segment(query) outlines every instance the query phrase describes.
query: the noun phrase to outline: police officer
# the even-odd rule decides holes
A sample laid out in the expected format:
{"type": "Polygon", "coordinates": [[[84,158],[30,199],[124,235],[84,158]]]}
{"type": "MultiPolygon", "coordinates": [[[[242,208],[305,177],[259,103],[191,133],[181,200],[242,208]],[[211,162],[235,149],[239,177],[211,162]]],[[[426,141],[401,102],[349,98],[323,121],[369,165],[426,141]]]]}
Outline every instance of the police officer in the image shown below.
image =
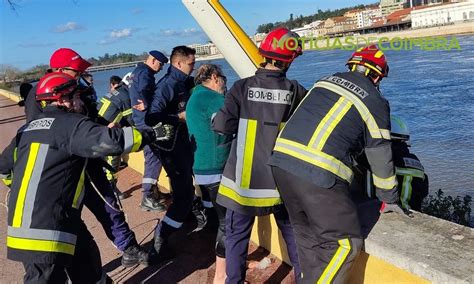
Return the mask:
{"type": "MultiPolygon", "coordinates": [[[[121,126],[133,126],[132,114],[132,110],[130,98],[127,85],[123,84],[121,78],[117,76],[110,76],[110,91],[107,95],[100,99],[100,102],[98,106],[98,115],[104,119],[109,123],[117,123],[121,126]]],[[[124,194],[118,190],[116,186],[117,182],[117,178],[115,173],[119,170],[121,160],[121,156],[107,157],[107,161],[114,170],[114,172],[107,169],[105,169],[108,181],[109,181],[120,199],[124,199],[124,194]]]]}
{"type": "MultiPolygon", "coordinates": [[[[410,131],[405,121],[400,117],[391,115],[391,131],[392,149],[394,164],[396,168],[396,174],[398,182],[398,193],[399,191],[401,205],[406,209],[412,209],[420,212],[423,199],[429,194],[429,182],[423,166],[418,157],[414,154],[410,152],[410,131]]],[[[366,192],[369,197],[375,198],[375,191],[369,167],[365,167],[367,176],[364,180],[366,181],[366,192]]]]}
{"type": "Polygon", "coordinates": [[[61,72],[54,72],[44,76],[38,84],[36,99],[42,103],[43,111],[37,118],[20,128],[16,137],[16,154],[11,195],[9,201],[7,242],[7,257],[12,260],[22,262],[25,268],[24,283],[63,283],[68,279],[74,283],[95,283],[101,279],[102,273],[99,250],[92,237],[80,218],[84,189],[85,170],[87,159],[124,152],[137,151],[144,145],[156,139],[170,139],[162,125],[141,132],[134,128],[112,129],[100,126],[81,114],[70,113],[74,109],[73,98],[77,90],[77,81],[72,77],[61,72]]]}
{"type": "MultiPolygon", "coordinates": [[[[159,51],[152,50],[144,63],[139,63],[132,73],[129,80],[130,84],[129,91],[132,105],[144,104],[145,110],[149,108],[155,89],[155,76],[163,67],[168,61],[167,57],[159,51]]],[[[154,187],[157,187],[159,177],[162,165],[157,155],[146,145],[143,151],[145,160],[143,181],[142,179],[143,198],[140,207],[145,210],[152,210],[160,212],[166,210],[166,206],[162,204],[153,196],[153,190],[160,191],[154,187]]],[[[141,111],[137,109],[132,109],[132,116],[135,126],[140,129],[147,128],[145,121],[145,117],[146,111],[141,111]]]]}
{"type": "Polygon", "coordinates": [[[170,59],[171,63],[166,75],[156,84],[156,88],[151,105],[148,110],[146,119],[148,125],[153,125],[159,122],[170,124],[175,126],[175,135],[173,140],[159,143],[155,146],[151,147],[159,156],[169,178],[172,191],[173,202],[168,209],[164,218],[158,225],[155,232],[154,241],[154,248],[151,252],[159,258],[166,255],[167,241],[170,235],[181,227],[192,206],[194,191],[194,187],[192,177],[193,156],[187,128],[185,121],[185,107],[190,95],[189,89],[186,84],[189,76],[193,70],[195,62],[195,50],[186,46],[178,46],[173,48],[170,59]]]}
{"type": "MultiPolygon", "coordinates": [[[[117,202],[113,189],[107,180],[103,171],[96,169],[101,169],[104,162],[100,157],[96,159],[89,159],[86,169],[87,174],[84,181],[85,187],[89,190],[85,190],[84,205],[90,209],[93,214],[101,224],[107,236],[119,250],[123,252],[122,261],[122,265],[128,267],[139,263],[147,265],[148,261],[148,254],[138,244],[136,240],[135,235],[126,222],[124,213],[118,209],[117,202]],[[104,203],[97,193],[92,190],[94,188],[93,183],[107,203],[104,203]]],[[[50,59],[50,67],[57,71],[72,76],[79,81],[81,75],[91,64],[82,58],[78,53],[71,49],[67,48],[60,48],[53,53],[50,59]]],[[[97,107],[94,99],[95,91],[90,86],[86,86],[87,81],[79,85],[81,102],[76,100],[75,110],[87,115],[94,120],[97,120],[97,107]],[[78,108],[79,102],[83,103],[78,108]]],[[[25,106],[25,113],[27,118],[27,122],[34,120],[42,113],[43,107],[40,102],[35,100],[37,87],[37,84],[30,92],[26,99],[25,106]]],[[[13,152],[10,152],[10,157],[0,170],[6,172],[10,172],[13,167],[13,152]]]]}
{"type": "Polygon", "coordinates": [[[229,135],[236,135],[224,171],[217,197],[217,203],[227,208],[226,217],[226,240],[225,245],[227,283],[243,283],[245,279],[248,245],[255,216],[263,216],[273,213],[287,246],[289,256],[297,279],[300,273],[293,231],[288,216],[276,187],[270,168],[267,163],[279,131],[290,115],[292,107],[297,105],[306,93],[305,89],[295,81],[286,78],[286,72],[295,58],[301,54],[301,47],[294,42],[295,46],[275,46],[273,42],[296,36],[286,28],[277,28],[269,33],[262,42],[258,51],[266,60],[253,76],[237,81],[226,95],[224,105],[214,118],[213,127],[215,131],[229,135]]]}
{"type": "Polygon", "coordinates": [[[368,160],[373,172],[374,183],[377,189],[377,197],[387,203],[382,212],[394,211],[402,213],[401,208],[396,205],[398,199],[397,186],[390,145],[390,114],[389,105],[378,90],[379,83],[388,73],[388,66],[383,52],[374,45],[357,50],[347,63],[350,72],[338,73],[323,78],[316,83],[288,121],[277,139],[270,162],[277,185],[290,215],[291,222],[295,231],[299,257],[302,268],[302,283],[344,283],[351,266],[364,243],[355,206],[349,195],[349,185],[352,181],[351,156],[365,149],[368,160]]]}

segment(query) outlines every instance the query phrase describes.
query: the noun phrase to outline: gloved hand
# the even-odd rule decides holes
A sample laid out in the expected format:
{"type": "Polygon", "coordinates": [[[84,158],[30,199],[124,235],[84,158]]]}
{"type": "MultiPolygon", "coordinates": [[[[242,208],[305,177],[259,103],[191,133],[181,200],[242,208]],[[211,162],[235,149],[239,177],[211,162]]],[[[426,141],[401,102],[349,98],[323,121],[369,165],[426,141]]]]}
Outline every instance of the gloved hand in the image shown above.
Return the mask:
{"type": "Polygon", "coordinates": [[[384,214],[387,213],[393,212],[407,216],[411,218],[413,218],[413,213],[408,209],[404,209],[400,204],[396,203],[389,204],[389,203],[382,202],[381,208],[380,209],[380,213],[384,214]]]}
{"type": "Polygon", "coordinates": [[[173,138],[174,134],[174,126],[173,126],[169,124],[162,124],[161,122],[152,127],[153,130],[155,135],[155,141],[165,141],[170,140],[173,138]]]}

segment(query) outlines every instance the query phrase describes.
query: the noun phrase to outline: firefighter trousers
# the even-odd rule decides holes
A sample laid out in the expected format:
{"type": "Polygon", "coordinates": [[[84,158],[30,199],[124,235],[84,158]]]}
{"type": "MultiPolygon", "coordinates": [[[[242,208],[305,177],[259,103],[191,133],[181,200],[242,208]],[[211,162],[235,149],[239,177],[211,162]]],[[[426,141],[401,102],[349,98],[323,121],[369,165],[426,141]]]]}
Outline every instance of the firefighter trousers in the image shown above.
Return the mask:
{"type": "Polygon", "coordinates": [[[350,197],[347,183],[337,180],[334,186],[328,189],[319,187],[277,167],[272,167],[273,174],[278,188],[288,211],[295,233],[299,259],[301,264],[302,274],[301,283],[345,283],[351,267],[363,245],[363,240],[356,207],[350,197]]]}
{"type": "MultiPolygon", "coordinates": [[[[246,272],[246,262],[248,253],[248,249],[252,228],[255,220],[255,216],[241,214],[233,210],[227,209],[226,216],[226,237],[225,241],[226,257],[226,275],[227,273],[226,283],[230,284],[239,283],[244,283],[246,272]]],[[[297,253],[295,238],[293,230],[285,208],[282,206],[274,214],[275,219],[286,244],[289,258],[291,263],[293,266],[296,279],[300,278],[301,271],[297,253]]]]}
{"type": "Polygon", "coordinates": [[[24,283],[29,284],[69,283],[91,283],[112,283],[111,279],[107,276],[103,274],[99,249],[93,237],[87,229],[82,220],[78,232],[75,253],[72,264],[66,267],[60,264],[34,263],[23,263],[25,270],[24,283]]]}
{"type": "Polygon", "coordinates": [[[119,210],[118,201],[111,185],[108,181],[104,172],[102,169],[100,164],[91,159],[88,163],[87,168],[87,173],[91,180],[104,198],[114,209],[108,206],[96,192],[88,178],[85,181],[85,189],[84,204],[93,214],[102,226],[107,236],[120,251],[124,251],[128,246],[137,244],[134,233],[129,227],[123,212],[119,210]]]}

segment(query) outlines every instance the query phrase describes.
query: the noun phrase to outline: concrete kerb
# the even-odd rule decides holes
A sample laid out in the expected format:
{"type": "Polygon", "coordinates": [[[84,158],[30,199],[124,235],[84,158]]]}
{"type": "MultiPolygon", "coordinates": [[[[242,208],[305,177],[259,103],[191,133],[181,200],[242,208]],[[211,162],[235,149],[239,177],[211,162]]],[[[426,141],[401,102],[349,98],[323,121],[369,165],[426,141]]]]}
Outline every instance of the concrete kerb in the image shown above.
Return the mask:
{"type": "Polygon", "coordinates": [[[2,89],[0,89],[0,95],[13,101],[18,102],[22,99],[21,98],[17,93],[10,91],[2,89]]]}
{"type": "Polygon", "coordinates": [[[420,213],[415,212],[414,218],[405,217],[394,213],[383,215],[372,229],[365,243],[365,251],[369,254],[377,257],[402,269],[435,283],[474,283],[474,229],[456,224],[420,213]]]}

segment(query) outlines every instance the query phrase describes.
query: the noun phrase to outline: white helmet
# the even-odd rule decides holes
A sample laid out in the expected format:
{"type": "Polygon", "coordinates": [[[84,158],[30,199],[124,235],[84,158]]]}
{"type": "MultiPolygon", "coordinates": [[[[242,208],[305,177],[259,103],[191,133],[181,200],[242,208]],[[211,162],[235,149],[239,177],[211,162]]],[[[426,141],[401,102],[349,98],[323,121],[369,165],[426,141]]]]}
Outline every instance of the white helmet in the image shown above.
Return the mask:
{"type": "Polygon", "coordinates": [[[408,127],[406,123],[402,118],[392,115],[391,116],[391,139],[394,140],[408,141],[410,137],[410,133],[408,127]]]}
{"type": "Polygon", "coordinates": [[[122,81],[125,85],[130,86],[131,80],[131,78],[132,72],[129,72],[123,76],[122,81]]]}

